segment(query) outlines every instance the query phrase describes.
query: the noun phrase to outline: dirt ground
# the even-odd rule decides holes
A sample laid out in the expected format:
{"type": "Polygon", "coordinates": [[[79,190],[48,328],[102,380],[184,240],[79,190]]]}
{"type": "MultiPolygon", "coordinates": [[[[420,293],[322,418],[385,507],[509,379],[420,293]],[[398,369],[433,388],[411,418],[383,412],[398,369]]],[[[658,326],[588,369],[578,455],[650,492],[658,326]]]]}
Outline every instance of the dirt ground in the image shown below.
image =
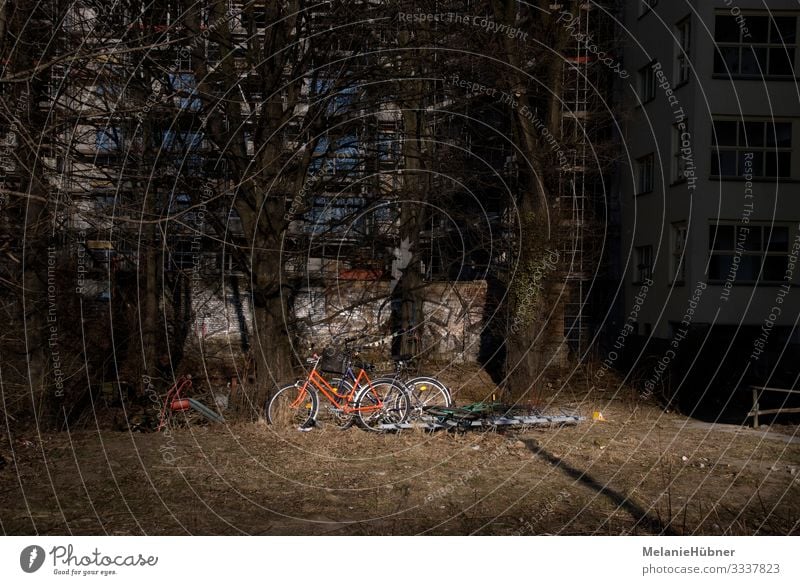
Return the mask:
{"type": "Polygon", "coordinates": [[[277,435],[264,423],[178,427],[161,433],[79,431],[70,433],[5,435],[0,441],[0,529],[5,534],[475,534],[498,535],[559,534],[795,534],[800,532],[800,435],[795,427],[748,428],[707,424],[675,414],[666,414],[654,405],[599,396],[568,396],[563,393],[549,409],[574,408],[588,419],[577,426],[512,432],[428,433],[412,431],[388,435],[331,428],[277,435]],[[591,421],[591,412],[601,408],[605,422],[591,421]]]}

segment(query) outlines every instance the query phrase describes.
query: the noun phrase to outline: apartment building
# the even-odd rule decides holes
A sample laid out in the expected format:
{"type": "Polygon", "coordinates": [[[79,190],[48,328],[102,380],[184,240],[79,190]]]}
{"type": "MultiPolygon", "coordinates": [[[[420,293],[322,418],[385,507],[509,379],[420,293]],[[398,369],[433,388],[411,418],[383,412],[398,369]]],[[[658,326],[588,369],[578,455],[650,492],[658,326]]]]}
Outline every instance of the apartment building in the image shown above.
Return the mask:
{"type": "Polygon", "coordinates": [[[620,187],[626,321],[614,325],[621,332],[617,346],[628,345],[628,332],[638,335],[660,366],[645,374],[652,388],[672,365],[672,387],[680,384],[689,371],[708,370],[701,379],[733,390],[747,381],[792,378],[787,358],[799,340],[796,327],[800,306],[800,269],[795,265],[800,242],[800,99],[798,88],[797,38],[800,15],[796,1],[774,0],[768,6],[756,0],[646,0],[627,3],[625,17],[628,38],[623,58],[631,77],[621,81],[626,100],[622,141],[625,172],[620,187]]]}
{"type": "MultiPolygon", "coordinates": [[[[96,56],[78,68],[53,68],[46,109],[51,110],[60,130],[47,161],[52,183],[64,201],[64,235],[77,242],[83,258],[80,292],[84,301],[102,311],[115,294],[114,283],[140,272],[150,253],[168,293],[163,309],[175,315],[176,326],[198,337],[240,337],[243,350],[252,327],[248,277],[234,249],[243,242],[243,226],[233,206],[227,213],[212,201],[236,189],[235,177],[206,134],[193,59],[200,51],[214,80],[214,68],[227,58],[239,74],[244,142],[242,156],[254,161],[260,148],[255,128],[267,102],[256,79],[249,79],[245,51],[251,34],[264,34],[263,6],[230,1],[223,20],[201,11],[201,31],[227,23],[234,46],[225,54],[210,34],[183,41],[186,32],[174,4],[166,2],[148,7],[137,2],[107,9],[79,1],[70,7],[57,37],[63,52],[96,45],[96,56]],[[145,67],[139,65],[140,52],[125,53],[124,47],[154,44],[145,67]]],[[[336,123],[322,132],[303,187],[287,194],[286,219],[290,221],[283,243],[287,277],[299,282],[295,303],[306,324],[327,320],[319,304],[326,284],[335,279],[373,281],[364,290],[385,285],[396,276],[398,228],[402,192],[403,123],[399,107],[390,97],[396,87],[389,82],[378,89],[346,87],[329,98],[328,114],[336,123]]],[[[473,280],[486,272],[457,270],[464,261],[453,249],[454,229],[441,229],[438,215],[421,235],[420,269],[426,280],[473,280]]],[[[284,142],[286,157],[305,148],[298,134],[310,94],[323,95],[331,83],[322,73],[314,86],[304,85],[304,99],[278,139],[284,142]]],[[[325,11],[313,14],[315,27],[328,28],[330,17],[325,11]]],[[[375,312],[385,321],[387,309],[375,312]]]]}

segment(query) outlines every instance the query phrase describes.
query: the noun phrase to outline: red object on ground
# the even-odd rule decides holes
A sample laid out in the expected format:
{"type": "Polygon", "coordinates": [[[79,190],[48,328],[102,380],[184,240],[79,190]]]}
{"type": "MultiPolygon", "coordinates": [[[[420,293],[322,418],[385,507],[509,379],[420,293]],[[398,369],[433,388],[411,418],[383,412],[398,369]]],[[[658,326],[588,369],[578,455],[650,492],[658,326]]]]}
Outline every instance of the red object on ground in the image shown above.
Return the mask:
{"type": "Polygon", "coordinates": [[[182,397],[182,393],[192,387],[192,380],[191,375],[185,375],[178,378],[174,384],[170,388],[167,393],[160,416],[160,421],[157,430],[158,432],[166,425],[172,411],[184,411],[190,408],[189,400],[182,397]]]}
{"type": "Polygon", "coordinates": [[[188,399],[177,399],[172,401],[170,405],[170,409],[174,411],[185,411],[191,409],[190,403],[188,399]]]}

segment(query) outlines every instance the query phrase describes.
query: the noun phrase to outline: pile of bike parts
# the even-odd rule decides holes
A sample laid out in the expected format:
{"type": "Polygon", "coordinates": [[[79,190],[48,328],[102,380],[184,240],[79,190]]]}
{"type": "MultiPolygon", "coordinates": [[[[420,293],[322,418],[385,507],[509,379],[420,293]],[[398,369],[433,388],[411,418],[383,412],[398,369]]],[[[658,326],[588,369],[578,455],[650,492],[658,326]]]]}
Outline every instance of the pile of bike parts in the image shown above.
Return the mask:
{"type": "Polygon", "coordinates": [[[159,425],[157,431],[161,430],[167,425],[174,414],[181,412],[194,411],[210,421],[219,423],[224,422],[222,415],[216,412],[204,404],[192,398],[186,397],[185,393],[189,391],[192,387],[192,380],[191,375],[186,375],[178,378],[171,388],[168,390],[160,415],[159,425]]]}
{"type": "Polygon", "coordinates": [[[460,407],[453,406],[449,407],[432,406],[425,408],[423,414],[417,419],[399,423],[382,424],[379,429],[386,431],[394,431],[413,428],[433,431],[438,430],[452,430],[493,429],[503,427],[552,427],[578,424],[586,419],[576,413],[561,412],[557,414],[546,414],[536,409],[505,405],[498,402],[479,402],[460,407]]]}

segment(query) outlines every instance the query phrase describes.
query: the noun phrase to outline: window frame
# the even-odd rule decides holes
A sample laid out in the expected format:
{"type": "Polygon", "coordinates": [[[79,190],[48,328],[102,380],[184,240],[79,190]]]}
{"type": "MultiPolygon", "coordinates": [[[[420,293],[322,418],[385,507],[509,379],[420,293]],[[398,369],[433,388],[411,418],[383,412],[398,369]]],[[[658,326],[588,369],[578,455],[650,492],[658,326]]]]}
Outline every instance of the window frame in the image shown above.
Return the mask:
{"type": "Polygon", "coordinates": [[[672,223],[671,238],[670,245],[671,257],[670,270],[671,282],[676,285],[681,285],[685,283],[686,278],[688,254],[686,254],[688,239],[688,225],[686,221],[672,223]]]}
{"type": "MultiPolygon", "coordinates": [[[[671,169],[672,185],[686,182],[687,179],[685,175],[686,164],[681,151],[682,146],[681,135],[682,131],[679,126],[679,122],[672,125],[672,167],[671,169]]],[[[682,123],[684,126],[684,131],[689,133],[689,119],[684,119],[682,123]]]]}
{"type": "Polygon", "coordinates": [[[632,284],[636,285],[641,284],[648,280],[652,281],[654,269],[653,254],[653,245],[642,245],[634,247],[636,265],[632,284]]]}
{"type": "Polygon", "coordinates": [[[710,155],[710,178],[715,180],[736,179],[744,179],[746,175],[739,167],[747,153],[759,154],[761,157],[759,167],[752,170],[752,179],[772,181],[792,179],[792,141],[794,130],[794,120],[782,118],[744,117],[731,118],[712,116],[710,155]],[[719,133],[716,126],[719,123],[735,123],[735,145],[727,144],[720,144],[719,133]],[[746,138],[743,142],[743,137],[750,133],[746,125],[761,124],[761,144],[748,144],[746,138]],[[724,174],[721,153],[735,153],[735,162],[736,168],[734,174],[724,174]],[[778,146],[778,125],[788,125],[789,131],[789,145],[778,146]],[[770,167],[769,159],[773,156],[777,174],[767,174],[770,167]],[[775,145],[768,145],[771,128],[775,141],[775,145]],[[784,166],[780,165],[781,158],[788,158],[788,163],[784,166]],[[779,171],[785,168],[784,175],[779,171]]]}
{"type": "Polygon", "coordinates": [[[189,112],[199,112],[202,108],[202,101],[197,89],[198,85],[196,77],[193,72],[181,71],[168,73],[168,78],[171,90],[174,94],[174,102],[177,109],[189,112]]]}
{"type": "Polygon", "coordinates": [[[656,95],[656,76],[652,66],[657,62],[655,61],[651,61],[637,71],[639,98],[640,103],[644,105],[654,100],[656,95]]]}
{"type": "Polygon", "coordinates": [[[655,187],[655,152],[650,152],[636,159],[635,180],[635,194],[638,196],[653,192],[655,187]],[[642,172],[649,169],[649,173],[642,172]]]}
{"type": "Polygon", "coordinates": [[[746,18],[763,17],[768,19],[767,42],[752,42],[747,39],[745,29],[737,23],[739,37],[737,42],[732,41],[718,40],[719,18],[736,18],[726,11],[715,13],[713,37],[714,51],[712,62],[712,76],[741,80],[758,80],[765,78],[781,80],[793,80],[797,78],[797,30],[800,13],[781,14],[777,18],[794,18],[795,41],[791,43],[785,43],[781,35],[775,41],[772,37],[773,29],[778,29],[775,25],[775,16],[767,11],[742,11],[741,15],[746,18]],[[792,67],[792,73],[774,73],[770,72],[771,53],[775,50],[789,50],[792,67]],[[760,63],[756,60],[760,70],[753,73],[743,73],[742,69],[745,62],[743,55],[744,50],[764,50],[766,67],[762,68],[760,63]],[[737,70],[733,71],[729,67],[722,50],[738,48],[737,57],[737,70]],[[725,67],[718,67],[719,63],[725,67]]]}
{"type": "Polygon", "coordinates": [[[712,285],[721,285],[727,282],[729,272],[723,268],[718,275],[712,276],[712,257],[731,257],[740,256],[735,276],[731,284],[748,286],[759,285],[777,285],[785,282],[784,278],[785,270],[775,279],[765,279],[764,274],[765,258],[770,257],[784,257],[788,263],[793,224],[782,222],[754,222],[744,223],[740,221],[728,220],[718,220],[709,222],[708,245],[707,245],[708,263],[707,282],[712,285]],[[748,229],[748,234],[754,229],[760,230],[759,240],[759,248],[755,250],[744,249],[737,250],[739,239],[739,230],[744,228],[748,229]],[[733,227],[733,248],[720,248],[715,236],[718,227],[733,227]],[[743,269],[746,265],[743,258],[760,258],[755,278],[740,278],[743,269]],[[777,229],[786,229],[786,250],[769,250],[770,246],[773,242],[774,234],[777,229]]]}
{"type": "Polygon", "coordinates": [[[677,40],[675,58],[675,68],[674,83],[675,87],[688,83],[691,79],[691,72],[692,28],[691,15],[687,15],[675,24],[676,36],[677,40]]]}
{"type": "Polygon", "coordinates": [[[125,148],[125,138],[124,131],[120,126],[112,125],[107,125],[102,127],[98,127],[95,131],[95,143],[94,145],[95,153],[99,155],[108,155],[117,154],[123,152],[125,148]]]}
{"type": "Polygon", "coordinates": [[[190,270],[195,266],[194,262],[195,256],[202,254],[202,247],[195,248],[192,236],[184,234],[173,237],[168,245],[165,259],[167,262],[166,272],[182,272],[190,270]]]}

